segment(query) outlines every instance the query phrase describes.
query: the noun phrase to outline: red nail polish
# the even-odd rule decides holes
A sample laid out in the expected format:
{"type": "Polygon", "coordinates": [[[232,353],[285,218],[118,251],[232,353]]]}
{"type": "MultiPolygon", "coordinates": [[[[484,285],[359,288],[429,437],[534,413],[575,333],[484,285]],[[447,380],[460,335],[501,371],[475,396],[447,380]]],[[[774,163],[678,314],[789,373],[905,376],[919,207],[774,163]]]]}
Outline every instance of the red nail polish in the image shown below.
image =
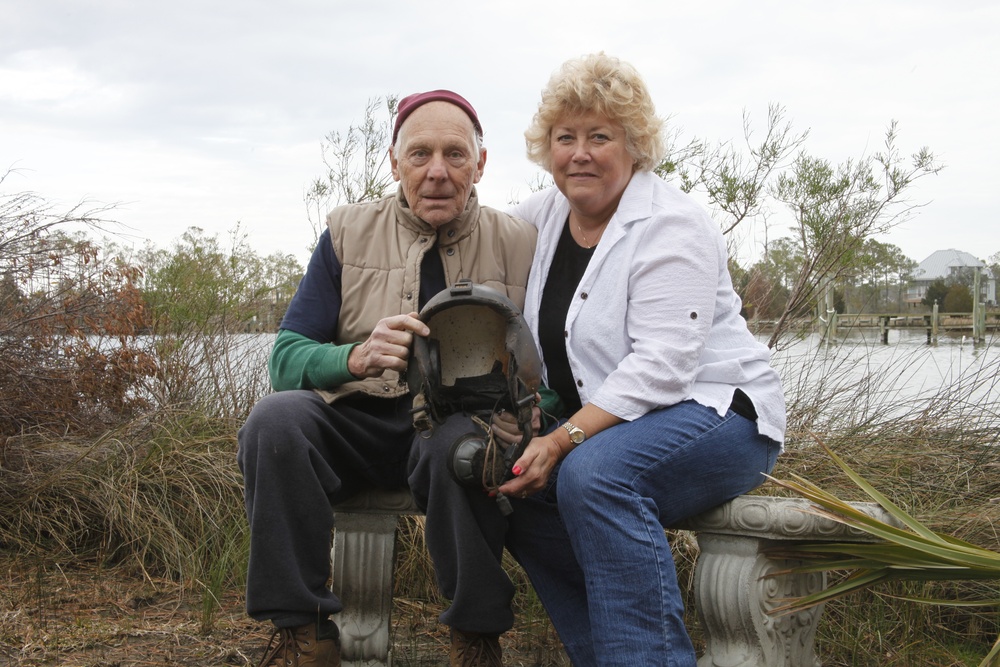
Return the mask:
{"type": "Polygon", "coordinates": [[[518,466],[515,465],[512,469],[512,473],[516,476],[521,474],[522,473],[522,469],[518,466]]]}

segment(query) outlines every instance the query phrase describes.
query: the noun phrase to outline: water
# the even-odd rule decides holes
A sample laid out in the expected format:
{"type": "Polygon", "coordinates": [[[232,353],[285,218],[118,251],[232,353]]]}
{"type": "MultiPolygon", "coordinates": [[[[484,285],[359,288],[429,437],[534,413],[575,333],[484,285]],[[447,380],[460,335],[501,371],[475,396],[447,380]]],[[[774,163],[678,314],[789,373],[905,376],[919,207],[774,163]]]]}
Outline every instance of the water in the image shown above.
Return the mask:
{"type": "MultiPolygon", "coordinates": [[[[888,344],[881,343],[877,332],[851,333],[832,344],[823,343],[818,335],[811,335],[773,352],[772,363],[781,375],[790,414],[803,410],[821,410],[830,414],[831,422],[839,413],[850,412],[855,420],[896,418],[912,414],[945,411],[950,419],[966,416],[975,420],[990,413],[996,422],[1000,413],[1000,337],[975,347],[967,338],[942,336],[936,345],[927,345],[924,331],[891,330],[888,344]]],[[[267,374],[267,357],[274,340],[274,334],[238,334],[221,341],[217,339],[189,352],[204,374],[202,379],[221,403],[227,403],[237,410],[246,410],[270,389],[267,374]]]]}
{"type": "MultiPolygon", "coordinates": [[[[804,383],[812,386],[835,379],[839,384],[864,384],[887,400],[917,401],[930,399],[944,391],[968,392],[971,400],[989,400],[996,404],[998,400],[995,378],[1000,374],[1000,338],[988,339],[986,344],[973,345],[966,337],[942,336],[936,345],[927,345],[924,331],[890,330],[888,345],[881,342],[877,331],[847,334],[831,345],[822,342],[818,334],[813,334],[773,353],[772,360],[788,388],[793,389],[804,383]]],[[[275,338],[274,334],[246,334],[233,337],[235,345],[242,352],[233,356],[245,360],[243,371],[259,382],[261,372],[266,379],[266,358],[275,338]]]]}
{"type": "Polygon", "coordinates": [[[821,341],[818,335],[812,335],[774,353],[772,360],[781,375],[790,406],[801,405],[818,398],[825,402],[820,408],[830,412],[841,410],[856,411],[860,419],[878,412],[884,419],[948,408],[951,418],[966,414],[976,418],[1000,415],[1000,340],[994,338],[981,345],[973,345],[967,338],[942,336],[936,345],[927,345],[924,331],[892,330],[887,344],[881,343],[877,334],[852,333],[829,345],[821,341]]]}

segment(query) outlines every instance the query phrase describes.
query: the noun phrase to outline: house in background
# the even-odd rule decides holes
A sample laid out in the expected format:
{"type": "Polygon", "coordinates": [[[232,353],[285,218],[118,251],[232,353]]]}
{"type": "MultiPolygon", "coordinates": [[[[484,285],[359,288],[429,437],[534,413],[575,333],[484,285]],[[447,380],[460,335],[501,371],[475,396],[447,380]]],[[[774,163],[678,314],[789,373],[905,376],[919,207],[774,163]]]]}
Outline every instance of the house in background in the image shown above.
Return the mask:
{"type": "Polygon", "coordinates": [[[940,278],[950,282],[973,270],[981,270],[979,301],[991,305],[996,305],[996,279],[980,260],[968,253],[953,249],[936,251],[920,263],[912,274],[912,281],[907,289],[906,302],[911,305],[919,305],[931,283],[940,278]]]}

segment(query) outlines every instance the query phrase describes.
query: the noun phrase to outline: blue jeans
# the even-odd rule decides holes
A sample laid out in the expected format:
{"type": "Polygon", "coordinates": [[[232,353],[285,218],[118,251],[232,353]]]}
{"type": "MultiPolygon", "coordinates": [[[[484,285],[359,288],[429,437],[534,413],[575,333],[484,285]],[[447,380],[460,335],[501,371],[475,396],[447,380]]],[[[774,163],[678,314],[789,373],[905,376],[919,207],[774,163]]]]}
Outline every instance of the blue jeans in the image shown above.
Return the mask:
{"type": "Polygon", "coordinates": [[[665,528],[759,486],[774,466],[781,445],[757,433],[756,423],[729,410],[722,418],[712,409],[688,400],[598,433],[571,452],[554,472],[547,489],[517,503],[509,522],[508,547],[528,574],[575,666],[594,665],[668,665],[672,667],[695,667],[695,652],[683,622],[683,601],[665,528]]]}

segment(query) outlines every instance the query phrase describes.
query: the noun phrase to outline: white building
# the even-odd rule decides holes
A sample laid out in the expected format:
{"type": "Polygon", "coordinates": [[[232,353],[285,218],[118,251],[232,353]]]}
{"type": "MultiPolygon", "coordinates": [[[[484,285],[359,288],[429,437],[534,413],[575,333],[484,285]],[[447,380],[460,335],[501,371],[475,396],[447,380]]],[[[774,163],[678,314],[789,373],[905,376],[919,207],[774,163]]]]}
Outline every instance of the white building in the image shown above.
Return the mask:
{"type": "Polygon", "coordinates": [[[953,249],[936,251],[920,263],[913,272],[911,284],[907,288],[906,302],[919,305],[931,283],[940,278],[950,283],[960,277],[962,273],[980,270],[980,292],[979,301],[992,305],[996,304],[996,280],[984,263],[968,253],[953,249]]]}

